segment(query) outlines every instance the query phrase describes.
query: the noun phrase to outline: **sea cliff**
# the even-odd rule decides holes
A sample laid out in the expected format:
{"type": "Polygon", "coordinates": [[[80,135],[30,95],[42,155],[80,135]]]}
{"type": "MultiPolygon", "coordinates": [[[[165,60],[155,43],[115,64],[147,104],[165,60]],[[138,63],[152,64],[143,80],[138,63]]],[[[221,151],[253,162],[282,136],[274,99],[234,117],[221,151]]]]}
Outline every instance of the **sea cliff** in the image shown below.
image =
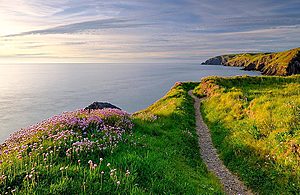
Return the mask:
{"type": "Polygon", "coordinates": [[[300,74],[300,48],[295,48],[287,51],[272,53],[249,53],[233,54],[217,56],[209,59],[201,64],[214,65],[222,65],[229,66],[244,67],[243,70],[254,70],[261,71],[265,75],[276,75],[283,76],[295,74],[300,74]]]}

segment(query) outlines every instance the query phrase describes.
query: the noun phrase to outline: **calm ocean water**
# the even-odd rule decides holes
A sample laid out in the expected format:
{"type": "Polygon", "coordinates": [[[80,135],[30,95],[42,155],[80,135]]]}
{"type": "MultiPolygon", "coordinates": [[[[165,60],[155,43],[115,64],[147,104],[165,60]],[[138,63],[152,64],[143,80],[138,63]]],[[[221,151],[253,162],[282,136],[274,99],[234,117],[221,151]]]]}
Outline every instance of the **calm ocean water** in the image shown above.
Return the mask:
{"type": "Polygon", "coordinates": [[[258,75],[261,73],[255,72],[242,71],[237,68],[218,66],[210,66],[195,64],[35,64],[3,65],[0,65],[0,142],[4,141],[11,133],[19,129],[36,123],[53,115],[63,112],[85,107],[94,101],[107,101],[116,105],[129,112],[133,112],[145,108],[150,105],[165,94],[176,81],[198,81],[203,77],[211,75],[220,75],[224,76],[241,75],[258,75]]]}

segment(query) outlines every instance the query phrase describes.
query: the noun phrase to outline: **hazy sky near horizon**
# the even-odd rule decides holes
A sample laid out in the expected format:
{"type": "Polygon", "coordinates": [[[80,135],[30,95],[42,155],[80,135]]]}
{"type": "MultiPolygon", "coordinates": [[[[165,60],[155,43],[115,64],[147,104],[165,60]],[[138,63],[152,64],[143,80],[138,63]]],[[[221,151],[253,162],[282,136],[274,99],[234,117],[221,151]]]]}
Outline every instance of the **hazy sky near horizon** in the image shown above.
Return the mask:
{"type": "Polygon", "coordinates": [[[300,0],[294,0],[173,0],[69,0],[0,0],[0,63],[21,62],[114,62],[122,63],[135,62],[200,62],[209,57],[221,54],[242,52],[279,51],[296,47],[300,47],[300,0]]]}

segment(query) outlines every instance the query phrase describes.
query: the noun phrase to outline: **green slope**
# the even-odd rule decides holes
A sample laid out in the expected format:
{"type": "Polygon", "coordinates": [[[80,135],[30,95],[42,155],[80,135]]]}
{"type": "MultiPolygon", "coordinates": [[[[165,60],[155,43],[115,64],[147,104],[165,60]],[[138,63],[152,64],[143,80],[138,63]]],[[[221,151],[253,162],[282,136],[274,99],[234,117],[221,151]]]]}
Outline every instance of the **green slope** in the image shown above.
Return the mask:
{"type": "Polygon", "coordinates": [[[221,64],[227,66],[233,66],[244,67],[245,70],[257,70],[261,72],[266,75],[279,75],[283,76],[285,75],[300,74],[300,48],[297,48],[286,51],[273,53],[252,53],[234,54],[218,56],[210,59],[202,64],[221,64]]]}
{"type": "Polygon", "coordinates": [[[69,117],[55,117],[32,128],[19,132],[0,147],[0,194],[61,194],[223,194],[220,183],[206,168],[200,157],[195,127],[193,102],[187,92],[195,87],[197,83],[186,83],[176,85],[161,99],[145,110],[141,111],[130,117],[124,113],[114,110],[107,113],[90,113],[81,111],[69,114],[69,117]]]}
{"type": "Polygon", "coordinates": [[[212,133],[213,141],[226,165],[233,171],[237,173],[252,189],[261,194],[297,194],[300,190],[300,92],[300,76],[291,76],[289,77],[234,77],[230,78],[210,77],[202,80],[201,84],[195,89],[195,93],[202,96],[205,94],[209,97],[203,102],[202,111],[203,115],[212,133]]]}

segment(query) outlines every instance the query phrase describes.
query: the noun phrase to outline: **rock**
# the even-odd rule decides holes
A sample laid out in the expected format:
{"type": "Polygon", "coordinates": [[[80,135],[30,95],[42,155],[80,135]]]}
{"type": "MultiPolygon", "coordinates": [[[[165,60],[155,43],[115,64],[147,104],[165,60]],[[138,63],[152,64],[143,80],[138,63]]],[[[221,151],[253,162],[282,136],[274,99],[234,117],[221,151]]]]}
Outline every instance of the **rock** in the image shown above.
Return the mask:
{"type": "Polygon", "coordinates": [[[223,57],[225,56],[218,56],[214,57],[210,59],[209,59],[202,63],[204,65],[225,65],[226,61],[227,62],[225,58],[223,57]]]}
{"type": "Polygon", "coordinates": [[[85,108],[85,110],[91,110],[100,109],[109,108],[122,110],[120,108],[107,102],[93,102],[92,104],[85,108]]]}

